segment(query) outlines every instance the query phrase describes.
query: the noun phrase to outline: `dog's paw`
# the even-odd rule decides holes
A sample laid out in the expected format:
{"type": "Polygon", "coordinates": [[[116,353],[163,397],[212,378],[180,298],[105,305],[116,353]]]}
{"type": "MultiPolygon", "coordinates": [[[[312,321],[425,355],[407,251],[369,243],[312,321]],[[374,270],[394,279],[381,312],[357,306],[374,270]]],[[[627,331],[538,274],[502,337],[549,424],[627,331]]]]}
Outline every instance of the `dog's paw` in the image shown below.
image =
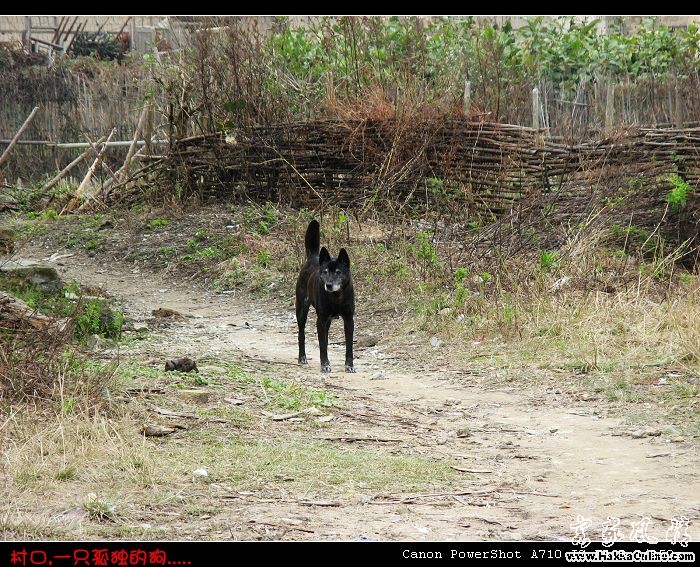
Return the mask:
{"type": "Polygon", "coordinates": [[[305,356],[302,356],[298,357],[298,363],[302,365],[304,365],[308,364],[307,357],[305,356]]]}
{"type": "Polygon", "coordinates": [[[322,372],[325,373],[329,373],[331,372],[331,368],[330,364],[322,364],[321,369],[322,372]]]}
{"type": "Polygon", "coordinates": [[[345,367],[345,371],[349,373],[355,373],[356,371],[353,365],[351,364],[346,364],[345,367]]]}

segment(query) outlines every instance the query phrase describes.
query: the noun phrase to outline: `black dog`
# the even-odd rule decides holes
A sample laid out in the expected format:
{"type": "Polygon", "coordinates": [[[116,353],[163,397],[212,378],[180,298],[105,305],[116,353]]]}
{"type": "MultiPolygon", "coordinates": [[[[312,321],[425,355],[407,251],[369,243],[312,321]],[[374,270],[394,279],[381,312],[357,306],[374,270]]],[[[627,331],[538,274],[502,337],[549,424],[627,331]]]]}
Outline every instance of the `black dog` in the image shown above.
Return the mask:
{"type": "Polygon", "coordinates": [[[305,341],[305,328],[310,305],[314,305],[317,315],[317,329],[320,348],[321,368],[322,372],[331,372],[328,356],[328,335],[332,319],[341,316],[344,322],[344,330],[346,346],[346,355],[345,366],[346,372],[355,372],[353,365],[353,344],[355,297],[350,268],[350,260],[345,249],[341,249],[337,258],[332,258],[325,247],[320,249],[320,224],[314,219],[308,226],[305,237],[307,260],[300,272],[296,288],[296,315],[298,326],[299,355],[298,360],[300,364],[306,364],[305,341]]]}

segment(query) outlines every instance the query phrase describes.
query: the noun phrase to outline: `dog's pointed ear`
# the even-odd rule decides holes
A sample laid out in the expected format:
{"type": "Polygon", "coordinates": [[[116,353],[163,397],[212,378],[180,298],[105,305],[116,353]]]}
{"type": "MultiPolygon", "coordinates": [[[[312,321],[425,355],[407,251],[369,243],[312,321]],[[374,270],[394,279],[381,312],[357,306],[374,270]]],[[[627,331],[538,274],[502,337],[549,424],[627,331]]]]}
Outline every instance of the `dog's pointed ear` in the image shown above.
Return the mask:
{"type": "Polygon", "coordinates": [[[329,253],[327,249],[324,247],[322,247],[319,254],[319,263],[322,264],[329,262],[331,258],[329,253]]]}
{"type": "Polygon", "coordinates": [[[350,266],[350,260],[347,251],[343,248],[342,247],[339,253],[338,260],[340,264],[344,265],[349,268],[350,266]]]}

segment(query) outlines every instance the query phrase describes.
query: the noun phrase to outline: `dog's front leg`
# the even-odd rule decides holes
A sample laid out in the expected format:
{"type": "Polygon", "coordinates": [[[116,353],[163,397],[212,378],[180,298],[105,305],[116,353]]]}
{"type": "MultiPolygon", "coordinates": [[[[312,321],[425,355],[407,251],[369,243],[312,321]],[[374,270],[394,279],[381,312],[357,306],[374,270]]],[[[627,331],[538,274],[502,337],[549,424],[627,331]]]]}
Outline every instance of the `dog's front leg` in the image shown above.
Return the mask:
{"type": "Polygon", "coordinates": [[[321,371],[325,373],[331,372],[330,362],[329,362],[327,349],[328,345],[328,333],[330,320],[326,321],[321,317],[319,316],[317,320],[317,328],[320,351],[321,367],[321,371]]]}
{"type": "Polygon", "coordinates": [[[354,320],[352,314],[347,316],[343,317],[344,325],[344,330],[346,346],[346,353],[345,368],[346,372],[355,372],[353,361],[353,344],[354,324],[354,320]]]}
{"type": "Polygon", "coordinates": [[[305,352],[305,329],[310,305],[308,301],[297,298],[296,307],[296,315],[298,326],[298,345],[299,349],[298,360],[299,364],[307,364],[307,358],[305,352]]]}

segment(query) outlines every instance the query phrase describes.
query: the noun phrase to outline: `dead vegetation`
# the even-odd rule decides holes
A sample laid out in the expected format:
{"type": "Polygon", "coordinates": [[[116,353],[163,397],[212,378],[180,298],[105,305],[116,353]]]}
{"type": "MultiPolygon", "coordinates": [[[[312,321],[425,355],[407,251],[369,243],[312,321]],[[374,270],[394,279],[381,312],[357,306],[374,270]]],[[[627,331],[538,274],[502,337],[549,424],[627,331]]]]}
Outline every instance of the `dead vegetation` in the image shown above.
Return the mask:
{"type": "MultiPolygon", "coordinates": [[[[353,252],[353,269],[362,304],[359,314],[366,332],[398,347],[417,340],[423,345],[406,350],[405,355],[423,360],[432,335],[446,343],[441,351],[468,367],[489,362],[515,371],[518,367],[569,372],[606,388],[617,381],[651,383],[669,372],[680,385],[694,392],[698,369],[697,330],[693,324],[698,294],[697,276],[677,263],[687,248],[673,249],[635,224],[594,230],[588,225],[570,227],[568,238],[560,248],[544,249],[532,238],[520,247],[503,248],[503,257],[480,253],[481,248],[451,239],[453,233],[434,223],[406,222],[389,226],[370,215],[358,221],[338,209],[327,208],[322,214],[323,241],[332,248],[346,247],[353,252]]],[[[157,209],[132,213],[103,232],[96,250],[102,256],[117,257],[144,271],[155,266],[185,281],[200,281],[221,293],[245,293],[286,306],[293,294],[291,286],[303,257],[298,235],[303,233],[309,214],[268,205],[232,206],[228,213],[215,206],[205,207],[195,214],[191,207],[169,215],[157,209]]],[[[44,225],[48,233],[41,238],[52,246],[70,239],[71,231],[80,231],[86,222],[48,220],[44,225]]],[[[492,227],[471,230],[471,242],[480,242],[492,227]]],[[[102,217],[89,223],[104,224],[108,219],[102,217]]]]}
{"type": "MultiPolygon", "coordinates": [[[[565,144],[538,129],[489,122],[476,114],[454,110],[455,95],[436,113],[417,92],[405,94],[402,109],[378,90],[365,100],[335,101],[332,75],[325,100],[318,101],[318,89],[296,90],[301,109],[324,104],[335,118],[291,123],[290,102],[263,88],[267,67],[257,37],[233,25],[223,38],[207,32],[193,36],[197,46],[179,63],[191,70],[203,53],[197,73],[159,77],[168,106],[169,152],[129,171],[130,160],[108,165],[108,183],[85,183],[87,198],[69,181],[52,193],[17,191],[6,252],[46,254],[98,284],[110,285],[130,303],[131,327],[120,336],[121,321],[105,316],[100,298],[72,326],[87,336],[113,331],[108,343],[95,342],[89,357],[61,331],[34,328],[47,303],[29,307],[0,332],[0,382],[3,501],[14,503],[0,515],[0,534],[24,537],[335,537],[329,526],[353,520],[344,537],[357,535],[374,521],[365,509],[412,504],[427,524],[436,510],[450,507],[439,535],[455,538],[454,527],[480,522],[479,538],[506,533],[512,526],[550,522],[548,536],[562,538],[569,523],[562,517],[580,486],[570,483],[581,468],[593,479],[608,472],[579,457],[598,449],[625,472],[664,453],[625,446],[630,438],[672,445],[680,468],[694,469],[689,447],[698,440],[700,357],[698,260],[698,127],[629,129],[598,142],[565,144]],[[350,250],[357,296],[361,376],[323,381],[294,365],[291,305],[295,277],[303,258],[302,233],[311,217],[321,220],[323,244],[350,250]],[[232,66],[219,69],[214,63],[222,41],[232,66]],[[560,439],[573,414],[583,418],[560,439]],[[183,96],[197,78],[196,97],[183,96]],[[182,368],[174,361],[196,359],[182,368]]],[[[666,468],[651,463],[646,488],[665,515],[677,511],[666,468]]],[[[379,537],[427,536],[404,519],[377,513],[379,537]]],[[[608,490],[596,504],[600,512],[624,490],[588,485],[585,490],[608,490]]]]}
{"type": "MultiPolygon", "coordinates": [[[[85,355],[72,349],[73,327],[64,321],[60,326],[52,319],[44,317],[41,322],[51,321],[51,327],[36,329],[30,323],[16,329],[3,328],[0,332],[0,399],[8,403],[21,402],[57,408],[75,404],[77,400],[100,405],[110,382],[113,369],[93,364],[85,355]]],[[[26,321],[34,320],[37,315],[31,315],[26,321]]]]}
{"type": "MultiPolygon", "coordinates": [[[[524,443],[538,426],[493,421],[494,407],[481,399],[514,388],[530,394],[539,417],[562,404],[623,418],[604,443],[629,444],[630,435],[687,448],[697,435],[697,278],[670,260],[638,252],[606,232],[571,240],[559,253],[514,255],[506,262],[460,266],[450,244],[416,221],[389,225],[378,216],[355,219],[334,208],[323,210],[323,242],[332,248],[349,247],[358,291],[358,341],[360,382],[350,387],[345,376],[325,382],[294,365],[294,334],[285,322],[295,273],[303,256],[300,241],[310,213],[253,204],[222,210],[219,205],[166,209],[144,206],[117,215],[35,219],[21,223],[41,227],[32,244],[70,254],[90,272],[104,259],[115,259],[110,280],[117,293],[144,298],[149,332],[126,332],[119,350],[121,365],[109,387],[108,401],[98,392],[97,404],[75,394],[47,393],[54,401],[39,419],[31,414],[32,405],[12,403],[4,415],[4,495],[16,505],[0,521],[5,536],[171,538],[196,535],[208,538],[333,538],[333,533],[368,533],[359,520],[369,506],[378,510],[370,524],[378,537],[424,537],[409,523],[393,524],[380,508],[403,503],[418,507],[417,514],[446,537],[457,521],[482,538],[520,522],[499,512],[508,508],[538,510],[559,491],[559,479],[546,486],[521,480],[536,473],[549,479],[548,458],[524,443]],[[151,302],[180,281],[201,301],[203,292],[218,308],[201,306],[205,318],[191,317],[183,305],[151,302]],[[166,358],[196,355],[199,373],[164,372],[166,358]],[[421,401],[413,387],[430,384],[439,400],[421,401]],[[479,399],[456,393],[478,384],[479,399]],[[182,313],[181,317],[153,317],[159,309],[182,313]],[[95,246],[76,238],[89,227],[95,246]],[[264,311],[260,316],[239,310],[242,304],[264,311]],[[169,433],[153,437],[142,434],[150,427],[169,433]],[[169,283],[148,283],[162,271],[169,283]],[[429,519],[437,509],[445,524],[429,519]],[[444,342],[432,348],[431,335],[444,342]],[[495,511],[484,516],[486,503],[495,511]]],[[[560,510],[550,510],[550,535],[566,533],[560,510]]],[[[502,410],[532,421],[526,405],[502,410]]],[[[540,426],[548,436],[563,423],[552,421],[540,426]]],[[[104,349],[98,354],[109,362],[115,355],[104,349]]]]}

